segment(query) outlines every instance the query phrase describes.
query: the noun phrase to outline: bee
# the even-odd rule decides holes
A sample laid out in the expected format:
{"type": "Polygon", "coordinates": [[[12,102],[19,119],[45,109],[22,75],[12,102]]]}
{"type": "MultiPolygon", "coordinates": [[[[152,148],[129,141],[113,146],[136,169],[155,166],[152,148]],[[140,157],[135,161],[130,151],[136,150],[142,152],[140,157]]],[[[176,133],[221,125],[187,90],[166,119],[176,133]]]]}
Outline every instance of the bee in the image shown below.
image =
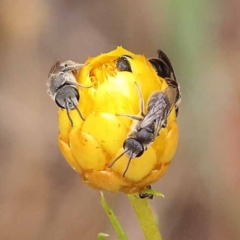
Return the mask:
{"type": "Polygon", "coordinates": [[[125,71],[132,72],[132,70],[130,64],[128,60],[128,58],[133,59],[131,56],[127,55],[121,55],[123,56],[119,56],[121,57],[117,59],[116,64],[117,69],[121,71],[125,71]]]}
{"type": "Polygon", "coordinates": [[[128,138],[124,141],[123,146],[124,152],[117,157],[108,167],[111,168],[125,153],[129,159],[128,163],[124,172],[122,173],[124,178],[132,159],[139,157],[146,151],[148,147],[155,139],[159,134],[159,132],[162,127],[166,127],[168,117],[171,111],[174,106],[177,92],[175,88],[168,87],[162,91],[158,91],[152,94],[148,101],[147,114],[144,113],[144,102],[142,94],[140,89],[137,83],[135,82],[138,92],[140,99],[140,103],[141,117],[133,115],[125,114],[117,114],[117,116],[124,116],[139,121],[132,132],[129,134],[128,138]]]}
{"type": "Polygon", "coordinates": [[[76,82],[76,76],[80,68],[84,67],[84,64],[79,64],[69,60],[62,63],[58,60],[51,68],[49,74],[48,73],[47,91],[50,96],[61,109],[66,109],[68,118],[73,128],[73,120],[71,119],[69,111],[72,110],[76,110],[83,121],[85,120],[77,106],[80,99],[80,94],[76,87],[89,88],[92,86],[84,86],[76,82]]]}
{"type": "Polygon", "coordinates": [[[171,63],[168,57],[162,50],[158,50],[158,58],[152,58],[148,59],[151,64],[156,71],[158,75],[159,76],[165,79],[168,84],[171,88],[175,88],[177,91],[176,99],[175,102],[175,106],[176,116],[178,115],[180,102],[181,102],[181,97],[180,86],[178,82],[177,81],[175,73],[171,63]]]}
{"type": "MultiPolygon", "coordinates": [[[[139,195],[140,198],[143,199],[147,198],[152,200],[154,196],[153,194],[148,193],[144,193],[140,192],[139,195]]],[[[152,185],[148,185],[144,188],[147,189],[152,189],[151,186],[152,185]]]]}

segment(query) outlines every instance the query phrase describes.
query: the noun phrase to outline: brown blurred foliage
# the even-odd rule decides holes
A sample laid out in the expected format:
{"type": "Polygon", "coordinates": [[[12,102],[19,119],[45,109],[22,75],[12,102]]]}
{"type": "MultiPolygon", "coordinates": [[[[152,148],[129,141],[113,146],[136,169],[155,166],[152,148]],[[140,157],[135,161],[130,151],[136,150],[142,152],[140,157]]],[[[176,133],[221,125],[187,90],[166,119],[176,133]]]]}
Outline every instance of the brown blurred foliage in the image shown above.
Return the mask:
{"type": "MultiPolygon", "coordinates": [[[[153,187],[166,195],[164,199],[156,198],[151,202],[157,215],[164,240],[240,239],[240,223],[240,193],[239,189],[240,179],[239,169],[240,145],[240,96],[239,71],[238,67],[240,59],[240,18],[238,1],[216,1],[210,5],[207,1],[197,2],[185,2],[184,8],[171,1],[92,1],[68,1],[60,0],[48,1],[32,0],[12,1],[2,0],[0,6],[0,52],[1,56],[0,87],[0,150],[1,154],[0,197],[0,239],[48,240],[83,239],[95,239],[98,232],[110,233],[109,239],[117,239],[106,216],[100,205],[100,195],[98,191],[86,187],[75,172],[69,167],[61,155],[57,143],[57,108],[46,94],[46,84],[48,71],[58,57],[63,60],[71,59],[82,63],[88,57],[112,50],[118,45],[122,45],[128,50],[151,57],[155,55],[157,49],[161,48],[169,54],[180,82],[183,96],[179,119],[180,131],[180,139],[178,151],[168,173],[153,187]]],[[[140,229],[126,197],[122,194],[106,194],[108,201],[118,216],[130,239],[143,239],[140,229]]]]}

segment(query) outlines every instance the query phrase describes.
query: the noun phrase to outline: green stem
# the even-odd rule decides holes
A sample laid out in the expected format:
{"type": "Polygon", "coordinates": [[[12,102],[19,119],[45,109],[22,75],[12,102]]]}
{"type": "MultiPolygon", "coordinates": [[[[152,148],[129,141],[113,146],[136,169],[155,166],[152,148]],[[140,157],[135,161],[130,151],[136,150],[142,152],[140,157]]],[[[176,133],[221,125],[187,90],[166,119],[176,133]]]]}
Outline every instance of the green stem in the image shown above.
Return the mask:
{"type": "Polygon", "coordinates": [[[99,240],[106,240],[107,237],[109,237],[109,235],[104,233],[99,233],[97,237],[98,239],[99,240]]]}
{"type": "Polygon", "coordinates": [[[158,227],[154,216],[151,209],[149,202],[147,199],[139,199],[138,194],[128,194],[128,197],[131,203],[137,217],[146,240],[162,240],[162,238],[158,227]]]}
{"type": "Polygon", "coordinates": [[[116,216],[112,210],[108,205],[106,202],[105,198],[102,192],[100,192],[101,194],[101,204],[108,216],[115,231],[117,235],[119,240],[128,240],[128,239],[121,226],[116,216]]]}

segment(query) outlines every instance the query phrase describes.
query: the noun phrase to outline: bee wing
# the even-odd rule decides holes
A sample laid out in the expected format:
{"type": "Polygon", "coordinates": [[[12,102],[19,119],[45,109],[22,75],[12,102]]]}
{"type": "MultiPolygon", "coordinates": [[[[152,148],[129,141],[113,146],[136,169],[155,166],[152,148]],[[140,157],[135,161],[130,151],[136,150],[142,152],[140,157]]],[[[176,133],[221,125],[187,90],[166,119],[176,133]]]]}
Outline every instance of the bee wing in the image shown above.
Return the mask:
{"type": "Polygon", "coordinates": [[[166,54],[161,50],[158,50],[158,59],[162,61],[168,66],[172,73],[174,80],[177,81],[175,73],[172,65],[170,60],[166,54]]]}
{"type": "Polygon", "coordinates": [[[160,121],[161,122],[165,120],[167,118],[175,104],[176,92],[176,90],[169,87],[168,87],[163,91],[154,93],[150,98],[148,104],[148,111],[144,118],[143,119],[139,124],[139,128],[143,128],[150,125],[150,124],[156,120],[160,121]]]}

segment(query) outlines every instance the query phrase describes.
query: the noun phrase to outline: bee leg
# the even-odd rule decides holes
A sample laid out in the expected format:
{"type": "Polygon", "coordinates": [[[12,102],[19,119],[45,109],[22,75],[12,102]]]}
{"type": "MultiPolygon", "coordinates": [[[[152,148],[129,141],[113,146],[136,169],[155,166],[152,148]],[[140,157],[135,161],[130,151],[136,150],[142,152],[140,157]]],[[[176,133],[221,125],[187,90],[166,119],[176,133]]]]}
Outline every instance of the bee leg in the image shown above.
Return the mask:
{"type": "Polygon", "coordinates": [[[115,114],[118,116],[123,116],[136,120],[140,121],[143,119],[139,117],[134,115],[122,114],[115,114]]]}
{"type": "Polygon", "coordinates": [[[162,128],[166,128],[168,124],[168,122],[166,118],[162,124],[162,128]]]}
{"type": "Polygon", "coordinates": [[[142,93],[140,88],[136,82],[135,83],[135,84],[137,88],[139,94],[140,100],[140,105],[141,115],[144,117],[145,116],[144,111],[144,101],[142,93]]]}
{"type": "Polygon", "coordinates": [[[69,85],[72,85],[77,86],[83,88],[91,88],[92,86],[93,85],[87,86],[83,85],[79,83],[70,81],[66,81],[65,83],[69,85]]]}
{"type": "Polygon", "coordinates": [[[157,136],[161,135],[159,133],[161,129],[162,125],[162,122],[160,118],[156,120],[155,125],[155,129],[154,140],[157,136]]]}
{"type": "Polygon", "coordinates": [[[176,117],[178,117],[179,112],[179,108],[177,106],[175,111],[176,113],[176,117]]]}
{"type": "Polygon", "coordinates": [[[75,85],[80,87],[83,88],[91,88],[92,86],[93,85],[88,86],[84,86],[84,85],[77,83],[76,85],[74,82],[75,85]]]}
{"type": "Polygon", "coordinates": [[[165,119],[165,120],[161,122],[162,121],[157,122],[159,123],[155,125],[157,125],[155,132],[156,132],[154,137],[156,138],[156,137],[160,135],[160,132],[161,128],[166,128],[168,124],[167,119],[165,119]]]}

